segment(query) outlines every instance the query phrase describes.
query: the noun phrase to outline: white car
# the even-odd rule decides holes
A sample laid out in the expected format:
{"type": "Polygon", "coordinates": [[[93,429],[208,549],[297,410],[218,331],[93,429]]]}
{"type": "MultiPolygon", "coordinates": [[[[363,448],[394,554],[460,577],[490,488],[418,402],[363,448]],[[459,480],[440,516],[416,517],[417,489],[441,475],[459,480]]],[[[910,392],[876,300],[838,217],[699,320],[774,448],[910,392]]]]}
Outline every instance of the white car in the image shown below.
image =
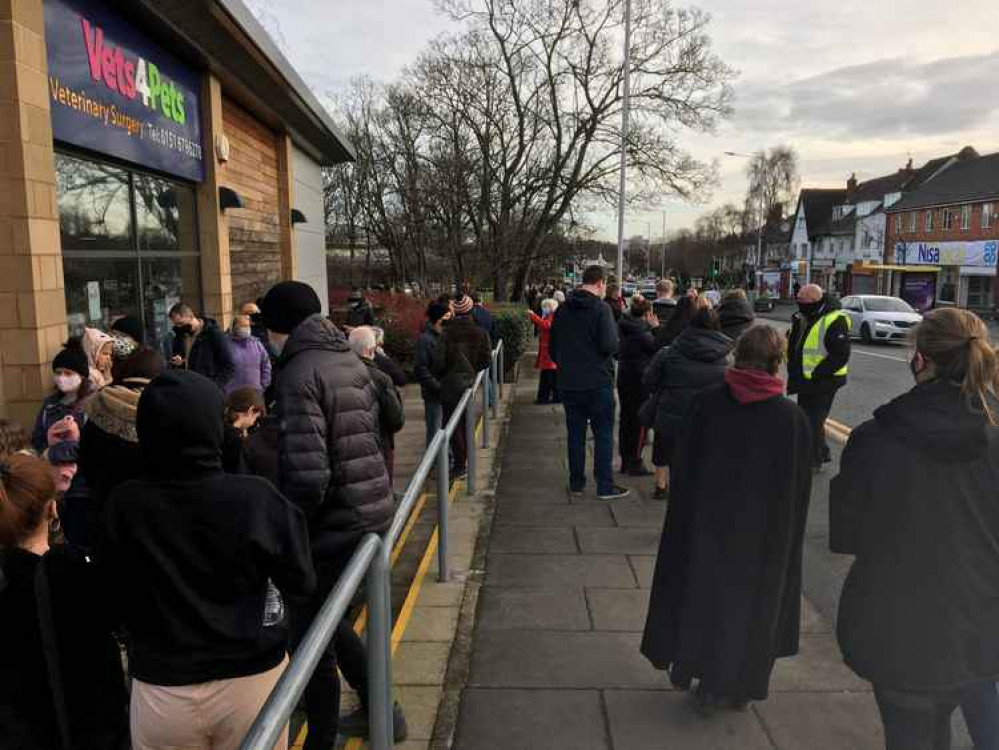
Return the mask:
{"type": "Polygon", "coordinates": [[[857,295],[845,297],[841,300],[842,310],[852,318],[851,335],[868,344],[878,341],[904,341],[908,339],[912,328],[922,321],[922,315],[917,312],[905,301],[896,297],[877,295],[857,295]]]}

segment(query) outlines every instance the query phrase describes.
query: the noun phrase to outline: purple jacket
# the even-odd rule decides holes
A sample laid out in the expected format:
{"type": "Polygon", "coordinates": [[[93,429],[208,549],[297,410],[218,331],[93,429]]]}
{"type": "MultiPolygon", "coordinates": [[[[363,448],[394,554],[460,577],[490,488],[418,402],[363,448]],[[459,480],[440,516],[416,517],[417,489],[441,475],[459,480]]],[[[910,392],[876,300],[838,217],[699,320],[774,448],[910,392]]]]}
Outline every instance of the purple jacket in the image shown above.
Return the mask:
{"type": "Polygon", "coordinates": [[[232,357],[235,364],[235,372],[233,378],[227,385],[225,391],[227,395],[239,388],[250,387],[263,391],[267,388],[271,381],[271,365],[269,357],[263,344],[260,340],[252,336],[242,339],[236,337],[230,334],[228,338],[232,357]]]}

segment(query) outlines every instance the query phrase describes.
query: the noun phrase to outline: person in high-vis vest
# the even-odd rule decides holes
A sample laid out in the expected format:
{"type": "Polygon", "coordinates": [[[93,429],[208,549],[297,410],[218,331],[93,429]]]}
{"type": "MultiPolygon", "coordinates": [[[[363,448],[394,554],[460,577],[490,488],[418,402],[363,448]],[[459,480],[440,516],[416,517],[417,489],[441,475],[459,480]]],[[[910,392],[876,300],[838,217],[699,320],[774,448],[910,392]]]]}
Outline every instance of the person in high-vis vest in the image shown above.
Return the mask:
{"type": "Polygon", "coordinates": [[[797,394],[798,404],[805,412],[812,426],[813,444],[813,467],[818,470],[831,459],[831,453],[826,441],[824,427],[837,391],[846,384],[850,354],[850,318],[842,312],[838,301],[827,296],[819,285],[809,284],[802,287],[797,296],[799,312],[794,315],[788,341],[788,395],[797,394]]]}

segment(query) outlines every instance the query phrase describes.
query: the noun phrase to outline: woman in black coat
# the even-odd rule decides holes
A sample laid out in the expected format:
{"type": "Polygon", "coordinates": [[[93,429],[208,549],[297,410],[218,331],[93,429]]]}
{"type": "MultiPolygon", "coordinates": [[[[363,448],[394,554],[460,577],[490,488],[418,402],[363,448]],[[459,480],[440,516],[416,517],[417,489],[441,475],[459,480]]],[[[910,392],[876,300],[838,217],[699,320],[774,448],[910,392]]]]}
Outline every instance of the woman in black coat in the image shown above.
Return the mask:
{"type": "Polygon", "coordinates": [[[630,314],[622,316],[619,322],[619,343],[617,385],[620,406],[619,429],[619,445],[622,472],[634,476],[646,476],[652,473],[644,466],[641,456],[642,432],[638,411],[650,392],[643,382],[643,377],[656,351],[656,347],[653,332],[659,325],[650,302],[637,295],[632,300],[630,314]]]}
{"type": "Polygon", "coordinates": [[[950,718],[955,707],[962,704],[977,750],[999,748],[999,705],[994,684],[999,676],[999,510],[995,490],[999,475],[999,363],[984,322],[966,310],[940,309],[928,313],[917,330],[911,367],[916,379],[915,388],[875,411],[874,418],[854,430],[841,459],[841,472],[832,482],[830,498],[830,540],[833,551],[857,556],[843,588],[836,633],[846,662],[857,674],[873,683],[889,748],[938,750],[950,748],[950,718]]]}
{"type": "Polygon", "coordinates": [[[692,318],[689,325],[670,347],[660,350],[653,359],[646,372],[644,383],[656,395],[657,403],[654,425],[655,435],[653,450],[653,462],[656,467],[656,499],[668,499],[668,467],[670,466],[676,432],[685,413],[696,396],[701,392],[723,382],[728,357],[734,342],[719,331],[718,315],[709,308],[702,308],[692,318]]]}
{"type": "Polygon", "coordinates": [[[105,607],[95,604],[100,598],[94,566],[81,549],[71,545],[49,546],[49,530],[56,522],[55,486],[47,463],[29,455],[6,456],[0,468],[0,547],[3,551],[3,584],[0,588],[0,640],[0,747],[60,750],[69,746],[89,750],[121,750],[128,742],[127,695],[120,654],[105,607]]]}
{"type": "Polygon", "coordinates": [[[809,423],[800,408],[784,396],[785,384],[777,375],[784,353],[784,339],[775,329],[763,325],[746,333],[735,352],[735,366],[725,372],[725,386],[713,388],[696,398],[684,417],[677,438],[672,468],[672,495],[656,566],[642,651],[658,669],[671,669],[672,682],[685,690],[695,678],[699,680],[694,706],[703,714],[711,714],[722,700],[740,707],[748,701],[766,699],[771,671],[777,658],[798,653],[803,538],[811,485],[809,423]]]}

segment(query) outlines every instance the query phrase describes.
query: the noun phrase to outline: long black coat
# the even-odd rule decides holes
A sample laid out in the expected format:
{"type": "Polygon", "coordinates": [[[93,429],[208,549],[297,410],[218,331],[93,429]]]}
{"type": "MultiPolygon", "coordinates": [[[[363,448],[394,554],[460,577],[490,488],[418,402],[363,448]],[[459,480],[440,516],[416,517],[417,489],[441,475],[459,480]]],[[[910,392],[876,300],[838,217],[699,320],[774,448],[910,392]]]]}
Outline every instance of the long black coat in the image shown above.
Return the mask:
{"type": "Polygon", "coordinates": [[[343,553],[344,546],[355,543],[359,533],[384,531],[391,523],[394,507],[387,471],[380,446],[376,387],[367,368],[350,348],[343,334],[331,323],[317,314],[301,323],[290,336],[280,357],[275,390],[281,433],[279,444],[280,490],[306,513],[315,560],[336,558],[343,553]]]}
{"type": "Polygon", "coordinates": [[[665,436],[674,436],[682,418],[692,402],[699,393],[723,382],[727,361],[727,357],[733,346],[733,341],[719,331],[687,327],[671,346],[658,352],[647,369],[644,383],[650,391],[658,393],[657,410],[654,425],[655,431],[665,436]]]}
{"type": "Polygon", "coordinates": [[[765,699],[774,659],[798,653],[802,549],[811,482],[809,421],[797,405],[781,396],[746,405],[737,402],[726,385],[707,392],[693,404],[682,423],[672,470],[671,499],[657,561],[641,652],[659,669],[672,668],[673,681],[686,687],[691,678],[701,678],[717,695],[742,699],[765,699]]]}
{"type": "Polygon", "coordinates": [[[617,384],[619,391],[634,393],[644,400],[647,390],[642,384],[643,376],[657,350],[652,329],[648,322],[643,319],[637,319],[629,315],[623,315],[619,323],[619,342],[617,384]]]}
{"type": "MultiPolygon", "coordinates": [[[[941,381],[920,385],[875,412],[874,419],[854,430],[841,460],[841,473],[832,482],[830,500],[830,538],[833,551],[857,555],[842,592],[837,633],[846,662],[859,676],[890,688],[924,691],[957,688],[999,678],[999,504],[995,500],[999,479],[999,428],[989,426],[979,407],[969,407],[958,387],[941,381]]],[[[999,413],[999,404],[993,401],[990,408],[999,413]]]]}

